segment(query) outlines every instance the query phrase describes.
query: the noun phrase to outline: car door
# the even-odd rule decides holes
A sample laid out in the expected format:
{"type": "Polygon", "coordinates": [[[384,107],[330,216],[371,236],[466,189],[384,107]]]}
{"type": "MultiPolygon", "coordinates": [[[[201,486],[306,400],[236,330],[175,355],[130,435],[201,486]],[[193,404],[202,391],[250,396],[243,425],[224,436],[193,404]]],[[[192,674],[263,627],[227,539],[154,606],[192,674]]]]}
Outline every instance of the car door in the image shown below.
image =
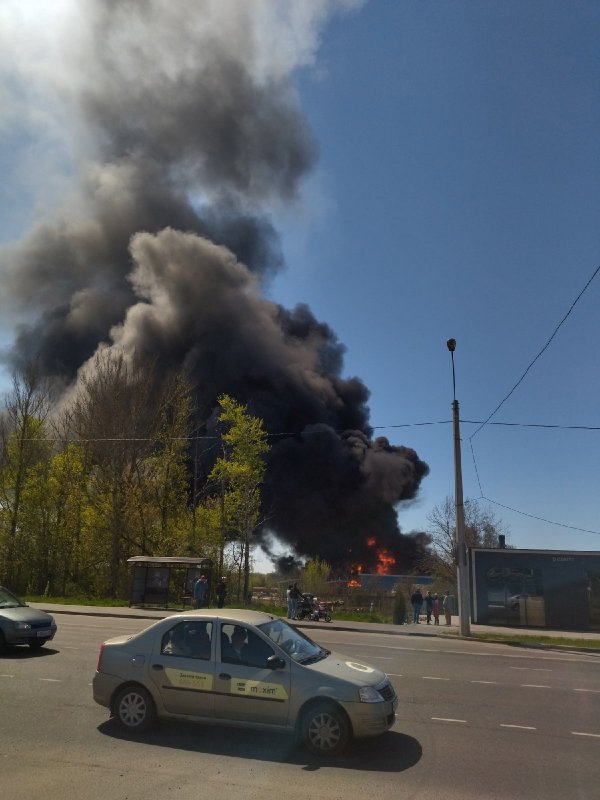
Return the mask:
{"type": "Polygon", "coordinates": [[[212,621],[202,620],[187,620],[175,623],[157,640],[155,651],[152,655],[149,672],[152,680],[162,699],[162,703],[167,712],[208,718],[213,716],[214,704],[215,655],[214,636],[215,625],[212,621]]]}
{"type": "Polygon", "coordinates": [[[285,657],[285,667],[276,669],[268,668],[266,664],[268,656],[276,655],[283,657],[281,653],[277,653],[268,639],[251,626],[223,622],[220,627],[215,678],[215,717],[222,720],[258,723],[284,726],[288,723],[290,704],[290,661],[285,657]],[[240,649],[235,649],[236,638],[242,638],[243,630],[243,643],[240,649]]]}

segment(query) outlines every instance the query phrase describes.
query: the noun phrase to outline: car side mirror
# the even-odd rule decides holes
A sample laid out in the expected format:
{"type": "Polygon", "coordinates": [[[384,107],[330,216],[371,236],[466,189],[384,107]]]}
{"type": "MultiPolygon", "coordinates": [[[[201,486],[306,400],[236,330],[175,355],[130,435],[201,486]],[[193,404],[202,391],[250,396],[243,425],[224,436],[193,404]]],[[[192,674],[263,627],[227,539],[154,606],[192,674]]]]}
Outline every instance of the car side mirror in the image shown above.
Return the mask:
{"type": "Polygon", "coordinates": [[[285,660],[279,656],[273,655],[269,657],[268,656],[266,664],[267,668],[274,670],[279,669],[283,669],[286,664],[285,660]]]}

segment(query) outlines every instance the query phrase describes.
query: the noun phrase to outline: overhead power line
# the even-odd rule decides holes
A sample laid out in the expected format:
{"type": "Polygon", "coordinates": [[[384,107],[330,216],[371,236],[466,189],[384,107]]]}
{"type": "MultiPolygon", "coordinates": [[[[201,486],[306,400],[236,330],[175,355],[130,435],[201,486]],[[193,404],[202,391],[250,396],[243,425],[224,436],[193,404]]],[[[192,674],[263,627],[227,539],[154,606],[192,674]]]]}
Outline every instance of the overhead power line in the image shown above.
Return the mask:
{"type": "Polygon", "coordinates": [[[549,524],[561,527],[580,532],[583,532],[591,534],[600,535],[600,531],[586,529],[564,523],[561,523],[528,513],[504,504],[482,495],[482,499],[492,504],[514,512],[526,517],[540,521],[549,524]]]}
{"type": "Polygon", "coordinates": [[[481,429],[486,425],[502,406],[510,397],[524,379],[531,368],[546,350],[578,302],[594,279],[600,270],[600,264],[594,272],[583,288],[572,303],[567,312],[563,317],[555,328],[553,332],[542,348],[527,367],[521,376],[512,388],[486,419],[474,432],[469,438],[474,438],[481,429]]]}

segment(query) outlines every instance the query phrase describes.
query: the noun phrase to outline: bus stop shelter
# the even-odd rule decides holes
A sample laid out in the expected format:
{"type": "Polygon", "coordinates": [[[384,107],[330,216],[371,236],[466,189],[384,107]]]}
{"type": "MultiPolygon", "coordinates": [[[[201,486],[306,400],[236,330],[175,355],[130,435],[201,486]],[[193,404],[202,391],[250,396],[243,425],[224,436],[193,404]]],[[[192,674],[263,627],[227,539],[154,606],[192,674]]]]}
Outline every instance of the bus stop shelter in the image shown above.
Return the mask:
{"type": "Polygon", "coordinates": [[[205,575],[209,585],[208,590],[210,595],[212,581],[213,561],[208,558],[136,556],[128,559],[127,563],[133,566],[132,585],[129,606],[158,606],[166,609],[170,606],[175,607],[184,607],[191,604],[194,584],[201,575],[205,575]]]}

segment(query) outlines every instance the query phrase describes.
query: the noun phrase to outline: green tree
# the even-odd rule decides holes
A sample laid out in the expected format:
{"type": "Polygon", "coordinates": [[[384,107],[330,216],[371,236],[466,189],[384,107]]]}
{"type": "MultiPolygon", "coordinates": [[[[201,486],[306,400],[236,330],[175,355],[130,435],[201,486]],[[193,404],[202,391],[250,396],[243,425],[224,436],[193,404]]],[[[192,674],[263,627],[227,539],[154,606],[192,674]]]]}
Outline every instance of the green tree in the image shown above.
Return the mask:
{"type": "Polygon", "coordinates": [[[224,429],[222,434],[223,454],[216,462],[208,479],[216,481],[221,488],[221,506],[222,522],[219,566],[221,573],[226,530],[238,544],[237,558],[238,568],[243,575],[243,598],[248,597],[249,583],[251,538],[260,520],[261,502],[260,489],[265,470],[265,456],[268,451],[267,436],[262,420],[249,414],[246,406],[240,404],[228,395],[223,395],[218,398],[221,409],[219,419],[224,429]]]}
{"type": "Polygon", "coordinates": [[[302,590],[317,595],[321,595],[327,593],[328,583],[331,573],[331,566],[325,561],[315,557],[307,562],[302,570],[300,578],[302,590]]]}
{"type": "Polygon", "coordinates": [[[50,453],[46,432],[46,420],[50,404],[50,393],[47,385],[40,380],[34,365],[29,365],[22,373],[13,375],[13,388],[6,401],[6,408],[0,427],[2,449],[0,465],[0,574],[7,583],[19,591],[23,589],[27,571],[27,557],[31,548],[28,530],[22,522],[27,503],[27,485],[32,480],[34,471],[40,463],[48,460],[50,453]]]}

